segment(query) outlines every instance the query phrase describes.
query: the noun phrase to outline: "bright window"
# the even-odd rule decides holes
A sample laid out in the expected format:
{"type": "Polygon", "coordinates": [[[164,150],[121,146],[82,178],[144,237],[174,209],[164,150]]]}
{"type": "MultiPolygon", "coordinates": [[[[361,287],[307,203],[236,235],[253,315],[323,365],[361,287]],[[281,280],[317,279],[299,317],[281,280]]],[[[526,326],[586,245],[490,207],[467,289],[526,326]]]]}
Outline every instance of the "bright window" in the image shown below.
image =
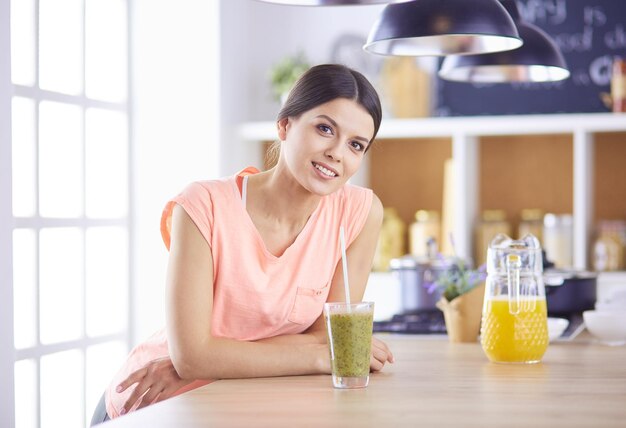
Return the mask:
{"type": "Polygon", "coordinates": [[[130,246],[129,222],[130,154],[128,102],[128,0],[3,0],[11,5],[11,74],[12,96],[9,105],[11,117],[11,187],[10,214],[13,218],[12,243],[13,301],[13,339],[16,357],[13,363],[15,427],[84,427],[89,423],[96,404],[127,352],[129,344],[130,246]]]}
{"type": "Polygon", "coordinates": [[[158,231],[158,216],[165,202],[192,180],[216,177],[219,157],[219,1],[195,0],[179,2],[116,0],[0,0],[0,296],[13,296],[0,301],[0,416],[19,427],[86,427],[102,393],[124,359],[135,338],[140,341],[162,325],[162,292],[167,253],[158,231]],[[129,37],[132,30],[135,54],[131,62],[129,37]],[[131,122],[130,103],[136,113],[131,122]]]}

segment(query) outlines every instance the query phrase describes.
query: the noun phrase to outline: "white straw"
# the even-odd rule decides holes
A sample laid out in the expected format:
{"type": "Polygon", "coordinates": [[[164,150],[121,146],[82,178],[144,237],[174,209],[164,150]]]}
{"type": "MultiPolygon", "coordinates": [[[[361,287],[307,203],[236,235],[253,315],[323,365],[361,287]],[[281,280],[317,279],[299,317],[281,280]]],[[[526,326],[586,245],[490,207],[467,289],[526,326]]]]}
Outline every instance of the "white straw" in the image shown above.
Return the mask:
{"type": "Polygon", "coordinates": [[[345,298],[347,304],[350,304],[350,294],[348,276],[348,270],[346,252],[345,239],[344,234],[344,230],[343,226],[340,226],[340,240],[342,255],[342,262],[344,282],[345,298]]]}

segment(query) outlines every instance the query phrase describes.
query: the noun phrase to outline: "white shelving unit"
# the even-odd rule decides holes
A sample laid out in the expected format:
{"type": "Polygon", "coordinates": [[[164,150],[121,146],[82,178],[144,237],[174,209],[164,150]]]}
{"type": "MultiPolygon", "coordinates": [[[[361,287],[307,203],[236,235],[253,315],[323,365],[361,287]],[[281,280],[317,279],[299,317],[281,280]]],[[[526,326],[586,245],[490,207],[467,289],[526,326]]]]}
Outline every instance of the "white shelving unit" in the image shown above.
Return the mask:
{"type": "MultiPolygon", "coordinates": [[[[462,256],[471,256],[471,246],[472,226],[477,213],[478,138],[485,136],[519,135],[571,134],[573,143],[573,172],[574,260],[574,269],[585,269],[587,260],[593,210],[593,156],[594,134],[601,132],[626,132],[626,114],[598,113],[584,114],[529,115],[460,117],[413,119],[392,119],[383,121],[377,139],[413,139],[439,137],[451,137],[453,158],[455,162],[455,213],[454,233],[458,253],[462,256]]],[[[256,142],[271,141],[276,138],[275,122],[253,122],[242,125],[239,129],[239,136],[242,140],[256,142]]]]}

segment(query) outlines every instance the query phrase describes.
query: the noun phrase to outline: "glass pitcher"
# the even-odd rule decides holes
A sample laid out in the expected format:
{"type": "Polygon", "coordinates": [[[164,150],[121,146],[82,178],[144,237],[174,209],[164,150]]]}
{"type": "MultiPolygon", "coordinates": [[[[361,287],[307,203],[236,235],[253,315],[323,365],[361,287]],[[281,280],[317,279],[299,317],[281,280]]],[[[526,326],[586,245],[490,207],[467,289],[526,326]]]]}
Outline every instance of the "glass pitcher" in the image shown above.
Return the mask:
{"type": "Polygon", "coordinates": [[[503,234],[498,234],[489,245],[487,257],[487,273],[481,329],[481,344],[484,352],[491,361],[505,363],[538,363],[548,347],[547,310],[545,292],[542,274],[543,267],[541,249],[538,239],[530,233],[520,240],[514,240],[503,234]]]}

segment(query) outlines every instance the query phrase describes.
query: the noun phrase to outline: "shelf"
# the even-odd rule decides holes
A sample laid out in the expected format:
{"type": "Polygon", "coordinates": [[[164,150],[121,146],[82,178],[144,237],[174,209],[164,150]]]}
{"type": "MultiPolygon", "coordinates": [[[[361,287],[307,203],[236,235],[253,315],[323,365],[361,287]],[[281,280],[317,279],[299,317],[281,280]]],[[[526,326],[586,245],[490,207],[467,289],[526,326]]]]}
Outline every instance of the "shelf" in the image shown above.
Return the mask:
{"type": "MultiPolygon", "coordinates": [[[[457,255],[471,258],[473,229],[480,210],[486,208],[504,208],[516,223],[519,209],[537,207],[549,211],[571,212],[574,217],[574,268],[583,269],[588,267],[590,242],[593,237],[594,221],[603,218],[623,218],[626,214],[626,199],[620,197],[626,190],[626,127],[626,114],[602,113],[576,114],[453,117],[383,120],[374,149],[352,182],[373,188],[385,205],[396,206],[404,221],[409,223],[415,209],[438,209],[441,199],[443,160],[451,156],[454,160],[455,170],[452,186],[454,190],[454,215],[453,230],[457,255]],[[502,190],[503,181],[518,191],[518,195],[505,195],[502,190]],[[516,160],[532,167],[524,168],[514,164],[516,160]]],[[[238,127],[238,135],[242,141],[267,142],[277,139],[275,122],[251,122],[238,127]]]]}
{"type": "MultiPolygon", "coordinates": [[[[448,117],[410,119],[387,119],[383,120],[377,139],[406,139],[440,137],[448,137],[460,134],[472,136],[519,135],[546,134],[562,134],[580,132],[613,132],[626,131],[626,114],[602,113],[578,114],[530,115],[502,116],[448,117]]],[[[252,122],[244,124],[239,127],[239,137],[248,141],[271,141],[277,138],[276,123],[271,121],[265,122],[252,122]]]]}

